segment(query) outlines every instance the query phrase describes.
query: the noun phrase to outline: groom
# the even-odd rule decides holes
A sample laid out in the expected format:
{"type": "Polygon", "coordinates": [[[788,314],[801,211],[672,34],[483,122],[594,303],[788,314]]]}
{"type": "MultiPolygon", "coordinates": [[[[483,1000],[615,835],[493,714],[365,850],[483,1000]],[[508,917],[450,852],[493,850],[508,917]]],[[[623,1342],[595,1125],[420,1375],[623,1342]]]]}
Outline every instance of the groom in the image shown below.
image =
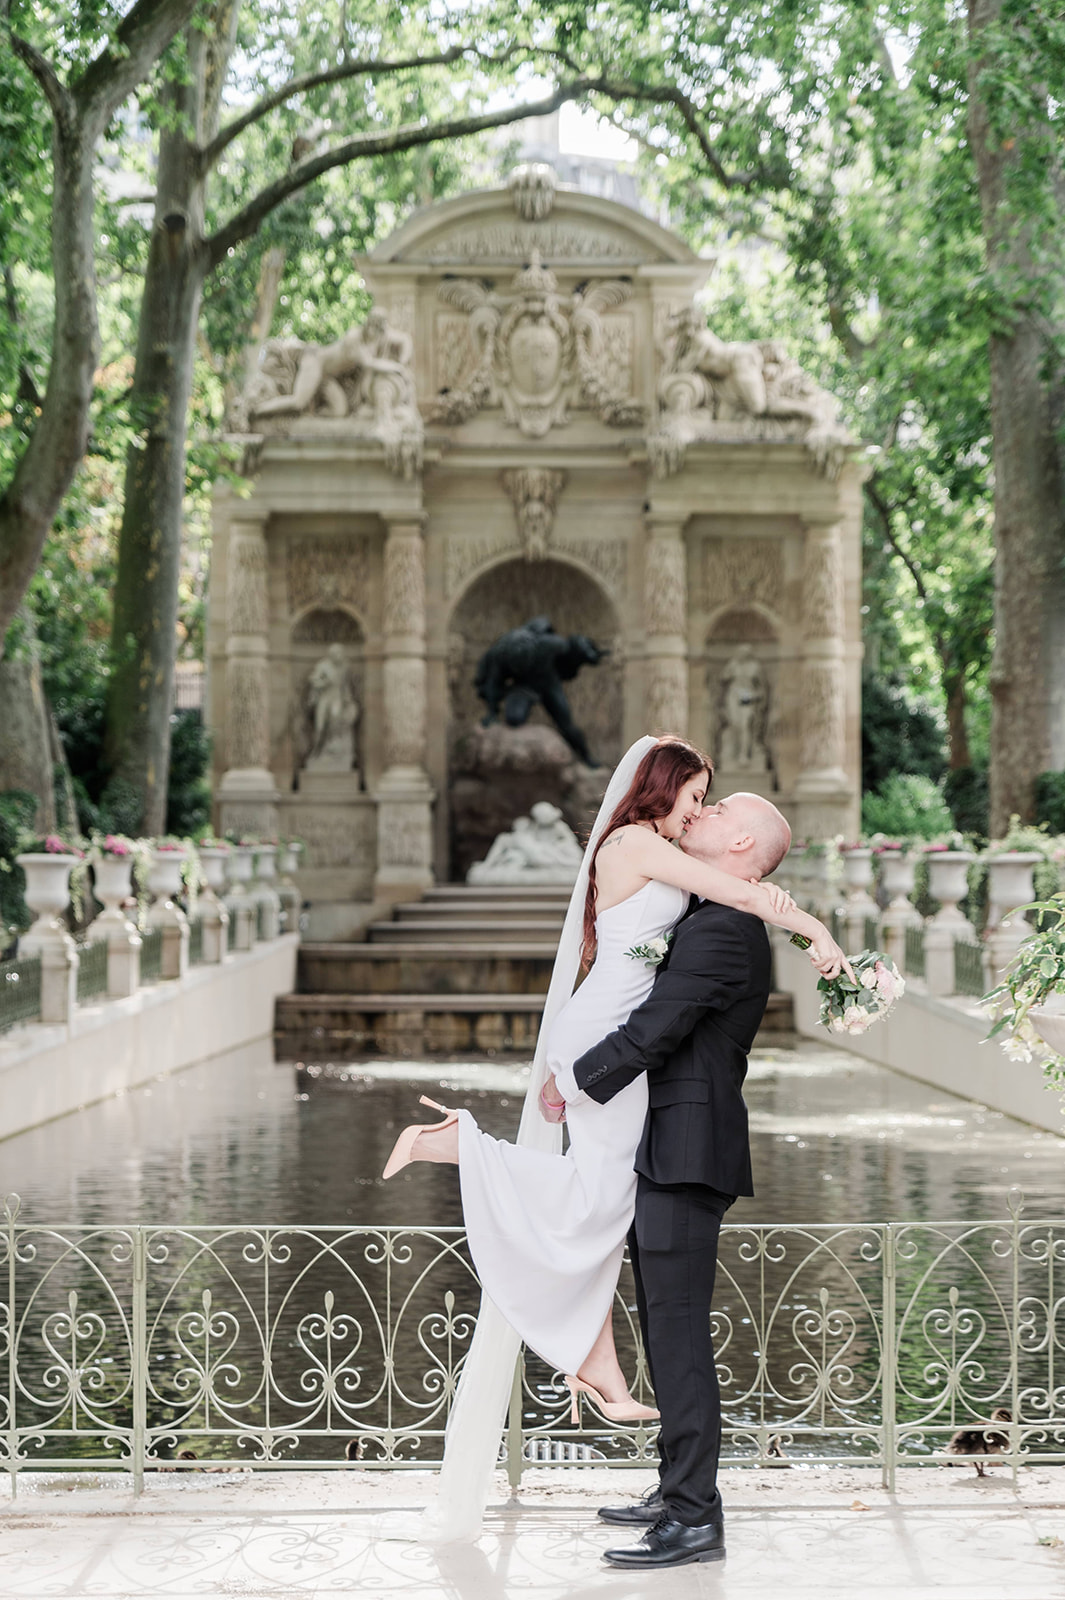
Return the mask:
{"type": "MultiPolygon", "coordinates": [[[[604,1104],[642,1072],[648,1072],[649,1112],[635,1163],[638,1179],[635,1219],[629,1238],[641,1328],[660,1415],[658,1487],[633,1506],[600,1509],[603,1520],[624,1525],[651,1524],[635,1545],[605,1551],[605,1560],[618,1567],[657,1568],[725,1557],[722,1507],[716,1484],[721,1432],[720,1400],[709,1321],[721,1221],[736,1196],[753,1194],[746,1108],[742,1096],[748,1053],[764,1014],[772,979],[770,946],[765,924],[755,916],[693,897],[647,1000],[632,1012],[625,1024],[573,1063],[574,1085],[604,1104]]],[[[739,793],[706,807],[687,830],[683,851],[741,879],[759,879],[773,872],[790,846],[790,828],[778,809],[759,795],[739,793]]],[[[572,1095],[573,1086],[560,1074],[564,1094],[572,1095]]]]}

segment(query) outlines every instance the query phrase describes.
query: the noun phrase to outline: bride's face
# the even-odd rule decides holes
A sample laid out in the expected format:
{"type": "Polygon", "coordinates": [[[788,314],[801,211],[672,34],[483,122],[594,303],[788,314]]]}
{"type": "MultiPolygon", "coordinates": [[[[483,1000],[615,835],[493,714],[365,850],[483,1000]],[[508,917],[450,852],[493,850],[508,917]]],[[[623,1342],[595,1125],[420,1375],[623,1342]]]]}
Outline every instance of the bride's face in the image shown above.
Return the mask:
{"type": "Polygon", "coordinates": [[[687,780],[679,792],[673,807],[668,816],[658,821],[657,830],[660,836],[673,840],[681,838],[688,827],[700,814],[708,786],[708,774],[704,771],[687,780]]]}

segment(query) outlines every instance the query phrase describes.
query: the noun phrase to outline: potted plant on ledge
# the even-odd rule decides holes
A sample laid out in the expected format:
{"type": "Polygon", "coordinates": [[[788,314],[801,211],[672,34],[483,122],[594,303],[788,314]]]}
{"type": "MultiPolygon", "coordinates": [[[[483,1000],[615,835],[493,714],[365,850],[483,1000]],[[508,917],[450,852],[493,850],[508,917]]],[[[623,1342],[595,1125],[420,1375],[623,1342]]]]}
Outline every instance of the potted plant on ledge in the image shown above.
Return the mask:
{"type": "Polygon", "coordinates": [[[1036,901],[1017,909],[1016,917],[1031,911],[1036,914],[1036,926],[1014,955],[1002,983],[983,998],[985,1007],[995,1021],[988,1038],[998,1037],[1009,1059],[1022,1062],[1039,1061],[1050,1086],[1065,1092],[1065,895],[1059,894],[1048,900],[1036,901]]]}

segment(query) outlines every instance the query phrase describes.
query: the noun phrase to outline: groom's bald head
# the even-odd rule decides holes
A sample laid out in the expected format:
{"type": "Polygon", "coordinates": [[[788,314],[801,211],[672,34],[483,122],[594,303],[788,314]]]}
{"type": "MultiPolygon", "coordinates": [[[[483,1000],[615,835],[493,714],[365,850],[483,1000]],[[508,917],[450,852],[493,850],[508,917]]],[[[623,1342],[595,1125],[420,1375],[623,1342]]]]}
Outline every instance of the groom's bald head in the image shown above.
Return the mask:
{"type": "Polygon", "coordinates": [[[690,825],[682,842],[682,849],[698,858],[744,878],[767,876],[774,871],[789,849],[791,841],[791,828],[776,806],[763,797],[753,793],[739,792],[704,808],[700,816],[690,825]]]}

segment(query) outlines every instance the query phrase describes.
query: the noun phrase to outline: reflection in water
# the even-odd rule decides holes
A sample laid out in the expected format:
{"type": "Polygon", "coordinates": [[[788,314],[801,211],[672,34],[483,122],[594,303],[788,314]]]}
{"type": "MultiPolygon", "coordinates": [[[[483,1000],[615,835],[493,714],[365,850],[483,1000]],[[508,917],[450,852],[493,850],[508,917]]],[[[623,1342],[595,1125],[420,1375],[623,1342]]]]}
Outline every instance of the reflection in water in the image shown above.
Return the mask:
{"type": "MultiPolygon", "coordinates": [[[[274,1063],[265,1041],[0,1143],[0,1193],[20,1193],[26,1221],[111,1222],[460,1224],[457,1177],[449,1168],[418,1163],[385,1185],[379,1175],[399,1127],[423,1114],[416,1100],[421,1091],[472,1110],[485,1130],[500,1138],[514,1136],[527,1069],[494,1063],[414,1065],[409,1063],[311,1066],[303,1071],[274,1063]]],[[[1008,1189],[1022,1187],[1028,1216],[1065,1214],[1065,1140],[837,1051],[808,1043],[797,1049],[756,1052],[748,1081],[757,1195],[734,1206],[728,1222],[961,1219],[1005,1216],[1008,1189]]]]}
{"type": "MultiPolygon", "coordinates": [[[[806,1045],[755,1055],[748,1085],[758,1194],[731,1211],[715,1306],[731,1455],[749,1456],[763,1422],[758,1328],[764,1330],[766,1381],[776,1387],[773,1428],[814,1428],[805,1448],[823,1457],[869,1451],[880,1405],[878,1312],[882,1266],[872,1234],[847,1240],[828,1258],[792,1232],[778,1262],[746,1255],[743,1224],[968,1221],[1006,1216],[1009,1188],[1023,1187],[1028,1217],[1065,1215],[1065,1141],[834,1050],[806,1045]]],[[[378,1176],[399,1127],[419,1114],[418,1092],[471,1108],[486,1131],[507,1138],[516,1127],[527,1069],[491,1063],[276,1066],[266,1044],[250,1047],[0,1143],[0,1193],[19,1192],[26,1223],[104,1223],[453,1226],[462,1222],[455,1171],[419,1163],[385,1186],[378,1176]]],[[[374,1459],[382,1449],[383,1400],[361,1411],[361,1399],[376,1394],[387,1351],[375,1334],[382,1296],[360,1243],[310,1269],[307,1240],[270,1265],[272,1305],[285,1301],[272,1344],[275,1383],[292,1427],[327,1393],[319,1347],[324,1339],[350,1338],[354,1382],[347,1422],[319,1414],[312,1426],[335,1432],[299,1441],[300,1457],[337,1460],[345,1433],[362,1435],[362,1459],[374,1459]],[[327,1291],[345,1315],[355,1309],[364,1331],[321,1321],[327,1291]],[[369,1300],[358,1301],[350,1273],[365,1280],[369,1300]]],[[[912,1257],[899,1263],[899,1308],[910,1307],[898,1365],[913,1398],[900,1397],[900,1422],[938,1414],[916,1449],[941,1448],[955,1422],[938,1408],[928,1375],[941,1354],[964,1403],[988,1415],[1009,1362],[1009,1329],[994,1305],[1012,1270],[993,1250],[990,1231],[970,1257],[952,1250],[922,1288],[921,1275],[940,1246],[922,1235],[912,1257]],[[987,1315],[978,1342],[987,1380],[940,1345],[958,1331],[935,1319],[950,1286],[987,1315]]],[[[205,1438],[198,1414],[181,1423],[188,1392],[179,1382],[209,1338],[230,1337],[250,1394],[239,1400],[255,1429],[261,1252],[243,1255],[244,1235],[186,1274],[179,1262],[197,1254],[190,1242],[172,1240],[148,1306],[153,1333],[149,1427],[175,1430],[160,1447],[165,1455],[191,1439],[202,1456],[242,1454],[232,1441],[205,1438]],[[216,1301],[214,1333],[200,1315],[203,1289],[224,1279],[245,1283],[246,1299],[224,1291],[216,1301]],[[155,1293],[175,1295],[160,1319],[155,1293]]],[[[395,1340],[397,1406],[389,1425],[427,1424],[420,1459],[439,1451],[441,1381],[464,1349],[477,1296],[461,1255],[445,1259],[404,1316],[422,1331],[395,1340]],[[445,1289],[455,1294],[456,1318],[439,1319],[445,1289]]],[[[565,1413],[556,1378],[532,1358],[526,1367],[526,1427],[558,1423],[565,1413]]],[[[53,1282],[57,1308],[70,1286],[110,1318],[94,1273],[76,1262],[53,1282]]],[[[615,1319],[622,1362],[635,1373],[631,1279],[625,1271],[615,1319]]],[[[43,1346],[19,1353],[23,1376],[42,1380],[43,1346]]],[[[116,1368],[117,1422],[128,1403],[116,1368]]],[[[588,1434],[608,1455],[626,1445],[588,1434]]]]}

